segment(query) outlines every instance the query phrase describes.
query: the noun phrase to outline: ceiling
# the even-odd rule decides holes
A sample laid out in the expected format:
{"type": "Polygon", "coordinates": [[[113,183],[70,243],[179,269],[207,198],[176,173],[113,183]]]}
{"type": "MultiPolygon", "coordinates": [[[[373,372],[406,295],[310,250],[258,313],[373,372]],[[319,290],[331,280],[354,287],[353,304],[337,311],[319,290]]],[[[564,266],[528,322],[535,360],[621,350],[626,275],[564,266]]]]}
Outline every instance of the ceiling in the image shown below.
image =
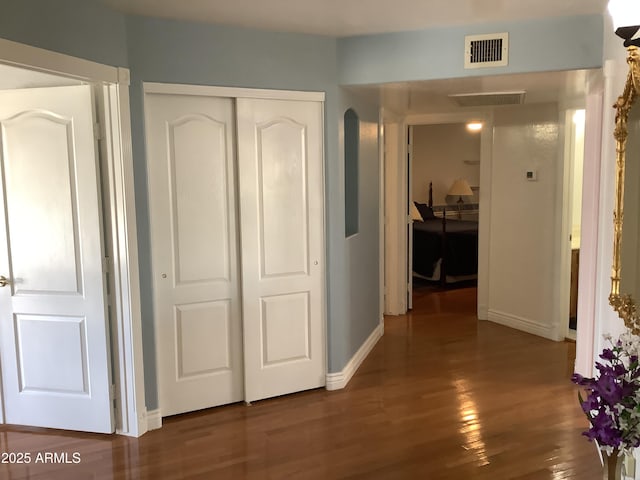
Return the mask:
{"type": "Polygon", "coordinates": [[[588,14],[602,14],[605,10],[607,0],[179,0],[101,0],[107,5],[126,13],[215,24],[220,24],[276,31],[314,34],[338,37],[398,31],[405,31],[456,25],[521,20],[588,14]]]}
{"type": "MultiPolygon", "coordinates": [[[[450,24],[518,19],[574,14],[602,13],[606,6],[606,0],[541,0],[533,1],[497,0],[394,0],[394,2],[377,0],[234,0],[181,0],[102,0],[108,4],[132,13],[269,29],[331,35],[349,35],[397,30],[405,30],[450,24]]],[[[352,89],[380,102],[382,106],[400,114],[465,112],[471,110],[457,106],[447,95],[465,93],[526,91],[525,103],[574,102],[584,98],[587,71],[570,71],[462,78],[353,87],[352,89]]],[[[48,74],[0,65],[0,89],[72,85],[80,82],[48,74]]]]}
{"type": "MultiPolygon", "coordinates": [[[[232,0],[100,0],[109,6],[126,13],[196,22],[244,27],[275,31],[314,34],[337,37],[411,30],[467,24],[522,20],[585,14],[602,14],[606,9],[607,0],[232,0]]],[[[501,92],[519,90],[527,90],[525,103],[568,102],[584,96],[585,71],[573,72],[553,72],[537,74],[470,77],[448,80],[408,82],[353,88],[380,101],[382,105],[400,114],[461,111],[446,95],[456,93],[501,92]]]]}
{"type": "Polygon", "coordinates": [[[477,112],[482,108],[460,107],[447,96],[454,94],[463,94],[487,92],[504,92],[526,91],[524,104],[552,103],[557,102],[571,107],[583,104],[586,92],[588,70],[577,70],[573,71],[563,71],[478,77],[465,77],[452,79],[394,83],[378,85],[351,87],[350,90],[358,92],[373,100],[379,100],[382,106],[398,114],[408,115],[414,114],[477,112]]]}

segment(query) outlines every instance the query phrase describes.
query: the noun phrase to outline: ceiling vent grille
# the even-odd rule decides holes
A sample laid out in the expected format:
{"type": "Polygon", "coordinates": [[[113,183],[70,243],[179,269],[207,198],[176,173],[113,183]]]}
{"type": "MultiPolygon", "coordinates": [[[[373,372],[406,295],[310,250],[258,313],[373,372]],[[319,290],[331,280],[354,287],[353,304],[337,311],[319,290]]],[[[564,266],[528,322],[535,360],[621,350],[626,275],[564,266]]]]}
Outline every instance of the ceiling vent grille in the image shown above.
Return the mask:
{"type": "Polygon", "coordinates": [[[511,92],[493,92],[483,93],[455,94],[449,95],[449,98],[462,107],[500,106],[505,105],[519,105],[524,103],[526,92],[524,91],[513,91],[511,92]]]}
{"type": "Polygon", "coordinates": [[[465,36],[465,69],[508,66],[508,33],[502,33],[465,36]]]}

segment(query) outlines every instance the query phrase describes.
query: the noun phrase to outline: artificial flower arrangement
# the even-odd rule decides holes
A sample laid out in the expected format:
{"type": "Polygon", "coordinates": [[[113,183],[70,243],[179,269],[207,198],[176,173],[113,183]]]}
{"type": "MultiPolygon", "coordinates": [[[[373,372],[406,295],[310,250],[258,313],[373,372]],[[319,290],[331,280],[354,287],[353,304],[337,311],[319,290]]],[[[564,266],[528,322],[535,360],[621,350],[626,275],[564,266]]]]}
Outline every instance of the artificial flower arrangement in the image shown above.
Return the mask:
{"type": "Polygon", "coordinates": [[[597,376],[593,378],[586,378],[578,374],[572,375],[572,381],[584,388],[587,394],[586,399],[578,392],[580,404],[590,422],[590,428],[583,433],[590,440],[595,440],[608,456],[618,456],[625,452],[629,452],[640,445],[640,365],[638,359],[638,353],[640,345],[640,338],[626,331],[614,342],[610,335],[605,335],[605,339],[611,344],[611,348],[605,348],[600,355],[601,362],[596,362],[597,376]]]}

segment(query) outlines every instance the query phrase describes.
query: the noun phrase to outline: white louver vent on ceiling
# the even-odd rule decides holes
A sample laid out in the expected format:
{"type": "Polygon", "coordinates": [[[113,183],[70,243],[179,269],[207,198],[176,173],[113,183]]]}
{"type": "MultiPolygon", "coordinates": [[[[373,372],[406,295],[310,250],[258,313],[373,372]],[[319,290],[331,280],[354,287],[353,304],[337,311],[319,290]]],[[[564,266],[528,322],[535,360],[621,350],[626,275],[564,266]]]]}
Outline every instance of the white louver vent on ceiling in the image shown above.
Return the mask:
{"type": "Polygon", "coordinates": [[[465,69],[476,68],[496,67],[508,65],[508,33],[502,33],[465,36],[465,69]]]}
{"type": "Polygon", "coordinates": [[[518,105],[524,103],[526,92],[524,91],[513,91],[511,92],[492,92],[484,93],[454,94],[448,96],[455,102],[460,106],[465,107],[494,106],[509,105],[518,105]]]}

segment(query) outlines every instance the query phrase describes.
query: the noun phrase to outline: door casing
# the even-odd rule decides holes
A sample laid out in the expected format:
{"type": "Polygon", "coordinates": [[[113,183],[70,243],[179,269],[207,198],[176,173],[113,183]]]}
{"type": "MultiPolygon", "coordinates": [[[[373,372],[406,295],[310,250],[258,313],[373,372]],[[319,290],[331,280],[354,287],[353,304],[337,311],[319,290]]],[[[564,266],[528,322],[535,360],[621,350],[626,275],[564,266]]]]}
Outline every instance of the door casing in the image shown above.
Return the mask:
{"type": "MultiPolygon", "coordinates": [[[[116,433],[136,437],[147,431],[142,354],[142,342],[135,206],[134,201],[133,167],[129,97],[129,69],[109,66],[59,53],[6,40],[0,38],[0,63],[29,70],[59,75],[100,85],[98,110],[101,114],[102,164],[103,185],[107,185],[104,194],[105,210],[104,224],[109,234],[109,271],[112,278],[110,303],[114,325],[112,333],[112,353],[116,390],[116,433]]],[[[4,423],[3,413],[0,408],[0,423],[4,423]]]]}

